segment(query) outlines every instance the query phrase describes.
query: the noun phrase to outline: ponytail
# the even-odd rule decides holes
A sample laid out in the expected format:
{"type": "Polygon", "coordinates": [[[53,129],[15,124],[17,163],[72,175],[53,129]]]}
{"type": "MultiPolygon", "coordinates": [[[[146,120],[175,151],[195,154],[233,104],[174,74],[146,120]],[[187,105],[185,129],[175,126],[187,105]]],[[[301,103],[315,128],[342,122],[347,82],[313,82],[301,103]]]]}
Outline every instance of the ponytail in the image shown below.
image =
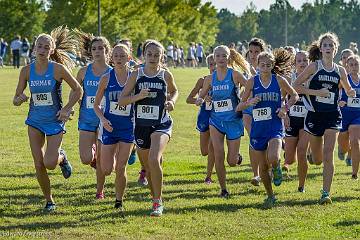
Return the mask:
{"type": "Polygon", "coordinates": [[[242,72],[248,75],[250,75],[250,68],[249,64],[243,56],[234,49],[232,48],[230,48],[230,54],[229,65],[233,68],[235,68],[237,66],[242,72]]]}
{"type": "Polygon", "coordinates": [[[309,56],[309,60],[312,62],[314,62],[321,59],[322,55],[321,55],[319,43],[318,41],[314,41],[309,47],[308,50],[309,56]]]}
{"type": "Polygon", "coordinates": [[[89,33],[82,32],[81,30],[75,29],[73,31],[75,38],[78,44],[77,47],[83,58],[84,56],[87,60],[91,60],[92,58],[91,48],[93,43],[99,41],[103,43],[105,50],[106,55],[105,59],[106,63],[109,63],[110,59],[111,51],[111,47],[109,42],[105,37],[101,36],[95,37],[93,34],[89,33]]]}
{"type": "Polygon", "coordinates": [[[278,48],[273,50],[273,53],[275,60],[273,71],[274,72],[279,75],[287,76],[290,75],[291,71],[292,71],[294,59],[294,55],[290,53],[286,50],[283,48],[278,48]]]}
{"type": "Polygon", "coordinates": [[[94,38],[93,34],[89,33],[86,33],[80,30],[75,28],[73,31],[75,38],[78,44],[77,45],[78,50],[80,51],[81,55],[87,59],[91,59],[92,58],[91,51],[91,47],[92,41],[94,38]]]}
{"type": "Polygon", "coordinates": [[[286,50],[283,48],[278,48],[273,50],[273,53],[267,52],[261,52],[258,57],[258,63],[261,58],[267,58],[272,62],[274,66],[272,70],[273,73],[284,76],[288,76],[291,73],[293,64],[293,58],[291,54],[286,50]]]}
{"type": "Polygon", "coordinates": [[[75,65],[74,61],[70,58],[69,53],[72,54],[76,55],[76,40],[68,33],[70,33],[69,29],[65,26],[59,26],[51,31],[50,35],[55,46],[54,47],[53,52],[50,56],[50,59],[67,67],[69,70],[75,67],[75,65]]]}

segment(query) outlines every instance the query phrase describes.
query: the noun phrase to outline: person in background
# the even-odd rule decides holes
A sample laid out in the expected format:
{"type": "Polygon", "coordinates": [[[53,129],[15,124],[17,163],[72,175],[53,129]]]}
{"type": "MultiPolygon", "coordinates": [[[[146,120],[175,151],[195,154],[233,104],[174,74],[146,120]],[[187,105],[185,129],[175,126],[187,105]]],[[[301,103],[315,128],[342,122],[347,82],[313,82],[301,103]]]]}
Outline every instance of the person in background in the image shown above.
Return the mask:
{"type": "Polygon", "coordinates": [[[20,36],[16,36],[14,40],[11,43],[10,47],[12,51],[13,59],[13,63],[14,69],[20,67],[20,50],[22,46],[22,42],[20,40],[20,36]]]}
{"type": "Polygon", "coordinates": [[[24,37],[22,40],[21,51],[21,57],[24,58],[24,65],[26,65],[30,63],[29,52],[30,48],[30,44],[27,38],[24,37]]]}

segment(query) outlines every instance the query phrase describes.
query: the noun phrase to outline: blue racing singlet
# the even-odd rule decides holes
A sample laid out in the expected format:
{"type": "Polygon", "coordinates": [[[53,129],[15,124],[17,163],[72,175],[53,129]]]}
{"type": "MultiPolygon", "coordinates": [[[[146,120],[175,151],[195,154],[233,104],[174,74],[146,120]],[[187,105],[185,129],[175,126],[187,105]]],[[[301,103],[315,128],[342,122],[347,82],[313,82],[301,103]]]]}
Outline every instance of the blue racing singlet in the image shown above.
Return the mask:
{"type": "Polygon", "coordinates": [[[47,123],[62,122],[57,119],[56,113],[62,108],[62,100],[61,96],[62,90],[61,82],[54,79],[54,62],[49,61],[47,70],[44,74],[38,75],[35,70],[35,63],[30,63],[30,74],[28,83],[31,95],[30,100],[30,106],[27,121],[39,123],[47,123]]]}
{"type": "MultiPolygon", "coordinates": [[[[133,114],[133,105],[131,104],[124,106],[119,106],[118,102],[119,96],[124,88],[125,84],[121,85],[117,80],[114,69],[111,69],[109,73],[109,81],[104,93],[105,98],[105,102],[104,117],[111,122],[113,128],[113,132],[109,133],[112,136],[121,136],[123,129],[130,129],[134,127],[133,114]]],[[[104,129],[103,129],[104,133],[108,132],[104,129]]]]}
{"type": "Polygon", "coordinates": [[[342,87],[341,94],[341,100],[346,102],[346,105],[340,109],[343,111],[350,112],[357,111],[355,112],[359,112],[360,110],[360,83],[359,81],[356,85],[349,74],[348,77],[348,79],[352,88],[356,91],[356,97],[352,98],[347,96],[344,89],[342,87]]]}
{"type": "Polygon", "coordinates": [[[253,107],[253,115],[251,131],[250,136],[254,138],[259,137],[266,137],[283,130],[282,120],[277,116],[277,111],[281,106],[281,93],[280,89],[276,75],[272,75],[270,84],[266,88],[263,84],[260,78],[260,74],[254,75],[254,82],[252,91],[254,97],[259,97],[260,101],[253,107]]]}
{"type": "Polygon", "coordinates": [[[242,114],[236,113],[235,109],[239,102],[237,95],[237,86],[235,86],[232,75],[234,71],[230,68],[228,68],[226,75],[224,79],[220,81],[217,78],[217,71],[215,70],[212,75],[212,83],[211,94],[213,106],[211,114],[211,118],[220,121],[232,121],[240,118],[242,114]]]}
{"type": "Polygon", "coordinates": [[[109,66],[103,73],[98,76],[95,75],[92,70],[92,64],[89,64],[87,67],[82,86],[83,86],[84,93],[82,99],[79,112],[79,122],[90,124],[95,127],[99,125],[99,120],[94,111],[94,103],[96,94],[98,87],[98,85],[103,74],[105,74],[109,72],[112,68],[109,66]]]}

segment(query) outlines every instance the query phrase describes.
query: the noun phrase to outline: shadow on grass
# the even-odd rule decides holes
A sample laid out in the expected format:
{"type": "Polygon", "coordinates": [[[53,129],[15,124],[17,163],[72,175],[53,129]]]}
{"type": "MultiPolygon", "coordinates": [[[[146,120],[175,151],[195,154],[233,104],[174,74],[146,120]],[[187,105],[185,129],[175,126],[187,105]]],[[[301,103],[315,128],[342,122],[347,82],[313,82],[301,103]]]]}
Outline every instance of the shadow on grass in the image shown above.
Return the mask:
{"type": "Polygon", "coordinates": [[[334,226],[339,227],[349,227],[357,225],[360,225],[360,220],[343,220],[345,221],[336,222],[338,223],[334,224],[334,226]]]}
{"type": "MultiPolygon", "coordinates": [[[[278,204],[280,206],[291,206],[289,207],[298,206],[306,206],[315,205],[319,205],[319,200],[317,199],[307,199],[309,200],[293,201],[295,200],[287,201],[279,201],[278,204]]],[[[340,202],[346,202],[354,200],[358,200],[358,198],[354,197],[332,197],[332,199],[333,203],[340,202]]]]}

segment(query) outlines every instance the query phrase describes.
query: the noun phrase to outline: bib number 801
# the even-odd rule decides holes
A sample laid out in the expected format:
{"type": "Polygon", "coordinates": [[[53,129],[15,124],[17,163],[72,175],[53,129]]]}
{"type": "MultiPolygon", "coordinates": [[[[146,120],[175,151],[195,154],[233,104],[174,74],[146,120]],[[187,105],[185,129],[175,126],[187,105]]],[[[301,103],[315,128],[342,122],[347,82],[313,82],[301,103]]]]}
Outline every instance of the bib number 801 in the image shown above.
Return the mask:
{"type": "Polygon", "coordinates": [[[159,116],[159,106],[149,105],[138,105],[137,108],[137,118],[144,119],[146,119],[157,120],[159,116]]]}

